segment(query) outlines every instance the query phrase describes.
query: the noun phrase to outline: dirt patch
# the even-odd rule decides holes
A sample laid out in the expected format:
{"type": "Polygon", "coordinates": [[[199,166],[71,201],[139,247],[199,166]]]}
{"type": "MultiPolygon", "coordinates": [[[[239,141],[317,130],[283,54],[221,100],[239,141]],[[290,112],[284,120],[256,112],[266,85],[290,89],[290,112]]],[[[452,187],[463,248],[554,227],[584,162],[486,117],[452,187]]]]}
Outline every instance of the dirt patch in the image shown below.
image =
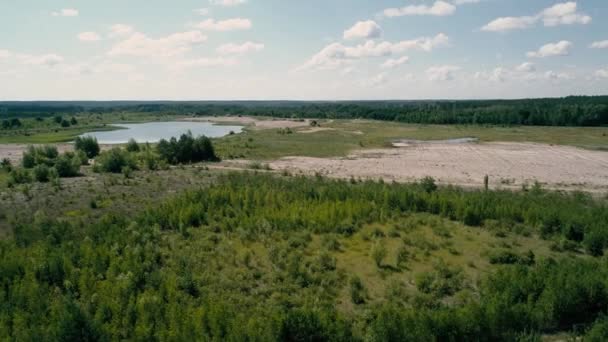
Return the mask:
{"type": "Polygon", "coordinates": [[[298,131],[298,133],[310,134],[313,133],[325,131],[331,131],[335,130],[334,128],[322,127],[316,127],[312,128],[305,130],[298,131]]]}
{"type": "Polygon", "coordinates": [[[398,148],[357,151],[345,158],[329,158],[289,157],[270,163],[272,169],[303,173],[307,174],[320,173],[329,177],[348,178],[352,177],[377,179],[381,178],[388,181],[409,182],[428,176],[433,177],[443,184],[452,184],[464,186],[482,187],[485,175],[489,176],[491,188],[519,188],[523,185],[537,181],[552,189],[577,190],[585,190],[597,192],[608,192],[608,152],[592,151],[570,147],[527,143],[464,143],[460,144],[446,143],[417,143],[398,148]]]}
{"type": "Polygon", "coordinates": [[[239,124],[252,127],[254,129],[262,130],[263,129],[294,128],[310,126],[310,120],[297,120],[275,119],[264,119],[249,117],[221,116],[223,117],[201,117],[180,119],[180,121],[205,122],[239,124]]]}

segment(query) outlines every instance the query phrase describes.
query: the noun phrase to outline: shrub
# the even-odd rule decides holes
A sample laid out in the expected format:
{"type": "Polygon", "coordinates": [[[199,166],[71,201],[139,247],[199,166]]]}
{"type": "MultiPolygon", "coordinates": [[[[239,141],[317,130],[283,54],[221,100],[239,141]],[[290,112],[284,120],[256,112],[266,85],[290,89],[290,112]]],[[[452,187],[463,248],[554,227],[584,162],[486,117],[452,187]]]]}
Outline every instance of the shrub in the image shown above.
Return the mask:
{"type": "Polygon", "coordinates": [[[70,127],[70,122],[66,120],[62,120],[61,125],[61,127],[68,128],[66,127],[70,127]]]}
{"type": "Polygon", "coordinates": [[[98,142],[96,138],[91,136],[87,136],[83,137],[77,137],[74,143],[76,151],[83,151],[89,159],[97,156],[100,152],[100,148],[98,142]]]}
{"type": "Polygon", "coordinates": [[[349,282],[350,288],[350,294],[352,302],[357,305],[365,303],[365,299],[367,295],[366,290],[361,280],[358,276],[352,276],[349,282]]]}
{"type": "Polygon", "coordinates": [[[47,145],[38,147],[32,146],[28,146],[27,150],[24,153],[22,159],[22,166],[26,168],[32,168],[40,164],[44,164],[48,166],[53,166],[56,159],[59,155],[57,148],[54,146],[47,145]]]}
{"type": "Polygon", "coordinates": [[[32,180],[31,176],[28,170],[23,168],[15,168],[10,172],[9,179],[9,185],[18,184],[23,184],[30,183],[32,180]]]}
{"type": "Polygon", "coordinates": [[[205,161],[219,161],[219,158],[216,156],[214,148],[210,139],[204,136],[194,138],[190,132],[181,136],[179,140],[172,138],[168,141],[164,139],[160,141],[157,146],[157,150],[162,159],[166,160],[169,164],[177,164],[198,162],[205,161]]]}
{"type": "Polygon", "coordinates": [[[384,245],[381,241],[377,241],[373,246],[371,251],[371,255],[377,267],[382,267],[382,264],[387,254],[387,251],[384,245]]]}
{"type": "Polygon", "coordinates": [[[11,171],[12,167],[12,165],[11,161],[7,158],[3,158],[0,162],[0,168],[5,170],[7,171],[11,171]]]}
{"type": "Polygon", "coordinates": [[[129,152],[138,152],[140,151],[140,147],[138,143],[133,139],[131,138],[128,142],[126,146],[126,150],[129,152]]]}
{"type": "Polygon", "coordinates": [[[57,158],[55,164],[54,168],[55,168],[59,177],[74,177],[78,176],[80,171],[81,161],[72,153],[65,153],[65,154],[57,158]]]}
{"type": "Polygon", "coordinates": [[[136,169],[135,163],[131,155],[127,152],[119,148],[114,148],[102,153],[98,158],[95,165],[96,166],[95,170],[100,172],[115,173],[121,173],[126,166],[132,169],[136,169]]]}
{"type": "Polygon", "coordinates": [[[43,164],[41,164],[34,167],[33,172],[35,180],[39,182],[48,182],[49,180],[49,167],[43,164]]]}
{"type": "Polygon", "coordinates": [[[434,178],[430,177],[426,176],[428,177],[424,177],[420,182],[420,185],[424,191],[428,192],[426,193],[431,193],[437,190],[439,186],[437,186],[434,178]]]}

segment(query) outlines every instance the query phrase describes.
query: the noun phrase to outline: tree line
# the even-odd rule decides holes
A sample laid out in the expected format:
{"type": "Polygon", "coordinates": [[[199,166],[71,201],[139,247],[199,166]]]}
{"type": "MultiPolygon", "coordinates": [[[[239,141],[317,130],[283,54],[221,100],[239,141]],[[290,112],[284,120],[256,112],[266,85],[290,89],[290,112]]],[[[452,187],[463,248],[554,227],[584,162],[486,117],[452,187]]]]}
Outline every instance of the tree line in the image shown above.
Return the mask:
{"type": "Polygon", "coordinates": [[[287,118],[370,119],[422,124],[458,124],[503,125],[568,126],[600,126],[608,124],[608,96],[571,96],[562,98],[507,100],[468,100],[456,101],[448,100],[426,101],[377,101],[313,102],[282,101],[188,102],[40,102],[0,103],[0,118],[46,116],[53,116],[57,113],[102,113],[123,112],[156,113],[183,115],[238,115],[269,116],[287,118]]]}

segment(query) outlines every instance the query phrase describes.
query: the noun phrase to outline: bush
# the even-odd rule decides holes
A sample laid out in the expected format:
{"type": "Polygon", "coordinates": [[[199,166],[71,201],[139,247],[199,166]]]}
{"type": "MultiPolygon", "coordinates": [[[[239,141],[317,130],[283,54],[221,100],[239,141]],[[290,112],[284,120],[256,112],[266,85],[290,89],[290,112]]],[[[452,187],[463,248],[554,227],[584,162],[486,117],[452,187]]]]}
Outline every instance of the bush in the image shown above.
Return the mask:
{"type": "Polygon", "coordinates": [[[65,154],[56,159],[55,168],[59,177],[74,177],[78,176],[80,171],[81,161],[72,153],[65,153],[65,154]]]}
{"type": "Polygon", "coordinates": [[[129,152],[138,152],[140,151],[140,147],[138,143],[133,139],[131,138],[128,142],[126,146],[126,150],[129,152]]]}
{"type": "Polygon", "coordinates": [[[0,169],[6,170],[7,171],[11,171],[12,169],[12,165],[11,161],[7,158],[3,158],[0,162],[0,169]]]}
{"type": "Polygon", "coordinates": [[[87,136],[83,137],[77,137],[74,143],[76,151],[83,151],[89,159],[96,157],[100,152],[100,148],[97,139],[91,136],[87,136]]]}
{"type": "Polygon", "coordinates": [[[121,173],[124,168],[128,167],[133,170],[136,169],[136,165],[131,155],[127,152],[119,148],[114,148],[110,150],[102,153],[97,159],[95,166],[95,170],[99,172],[114,173],[121,173]]]}
{"type": "Polygon", "coordinates": [[[49,167],[43,164],[39,165],[35,166],[33,170],[34,178],[36,181],[41,182],[48,182],[49,180],[49,167]]]}
{"type": "Polygon", "coordinates": [[[48,166],[53,166],[56,159],[59,155],[57,148],[54,146],[47,145],[38,147],[32,146],[28,146],[22,157],[22,166],[26,168],[32,168],[40,164],[44,164],[48,166]]]}
{"type": "Polygon", "coordinates": [[[423,189],[425,191],[428,193],[431,193],[437,190],[438,186],[437,186],[434,178],[430,177],[426,176],[428,177],[424,177],[420,182],[420,185],[423,189]]]}
{"type": "Polygon", "coordinates": [[[353,276],[350,280],[349,284],[350,286],[350,294],[352,302],[357,305],[365,303],[365,299],[367,295],[366,290],[361,280],[358,276],[353,276]]]}
{"type": "Polygon", "coordinates": [[[30,183],[32,180],[31,176],[28,170],[23,168],[15,168],[10,172],[9,179],[9,185],[18,184],[23,184],[30,183]]]}
{"type": "Polygon", "coordinates": [[[190,132],[181,136],[179,140],[172,138],[168,141],[164,139],[160,141],[157,146],[157,150],[162,159],[166,160],[169,164],[176,164],[191,163],[205,161],[219,161],[219,158],[216,156],[214,148],[210,139],[204,136],[194,138],[190,132]]]}
{"type": "Polygon", "coordinates": [[[372,248],[371,253],[371,255],[377,267],[382,267],[382,264],[387,254],[387,251],[384,245],[381,241],[377,241],[372,248]]]}
{"type": "Polygon", "coordinates": [[[62,120],[61,125],[61,127],[68,128],[66,127],[70,127],[70,122],[66,120],[62,120]]]}

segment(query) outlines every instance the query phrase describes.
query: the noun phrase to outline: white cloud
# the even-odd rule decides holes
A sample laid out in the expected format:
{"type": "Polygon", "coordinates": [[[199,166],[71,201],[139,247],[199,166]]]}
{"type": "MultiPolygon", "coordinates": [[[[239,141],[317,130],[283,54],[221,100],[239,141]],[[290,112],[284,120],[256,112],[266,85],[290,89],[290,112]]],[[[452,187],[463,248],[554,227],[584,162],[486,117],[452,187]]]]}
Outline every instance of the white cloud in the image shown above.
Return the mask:
{"type": "Polygon", "coordinates": [[[208,8],[199,8],[194,10],[195,13],[202,16],[206,16],[209,15],[210,11],[208,8]]]}
{"type": "Polygon", "coordinates": [[[67,8],[69,9],[62,9],[58,11],[52,12],[52,16],[71,17],[75,17],[79,15],[79,11],[75,9],[67,8]]]}
{"type": "Polygon", "coordinates": [[[527,72],[527,73],[536,71],[536,67],[534,63],[529,62],[525,62],[515,68],[516,71],[521,72],[527,72]]]}
{"type": "Polygon", "coordinates": [[[384,16],[389,17],[396,17],[418,15],[446,16],[454,14],[456,7],[452,4],[445,1],[435,1],[432,6],[426,5],[409,5],[404,7],[398,8],[388,8],[383,11],[384,16]]]}
{"type": "Polygon", "coordinates": [[[404,56],[397,59],[389,59],[384,62],[381,66],[382,68],[389,69],[395,68],[401,65],[405,64],[409,62],[409,58],[408,56],[404,56]]]}
{"type": "Polygon", "coordinates": [[[251,28],[252,24],[249,19],[237,18],[230,19],[217,21],[214,19],[208,19],[199,23],[194,25],[194,27],[202,30],[213,31],[226,31],[243,30],[247,30],[251,28]]]}
{"type": "Polygon", "coordinates": [[[10,51],[6,50],[0,50],[0,58],[7,58],[12,56],[12,53],[10,51]]]}
{"type": "Polygon", "coordinates": [[[348,40],[359,39],[368,39],[379,38],[382,34],[382,29],[375,21],[369,20],[367,21],[360,21],[358,22],[348,30],[344,31],[343,37],[348,40]]]}
{"type": "Polygon", "coordinates": [[[65,60],[62,56],[55,54],[46,54],[42,55],[36,55],[38,56],[30,55],[19,55],[18,57],[20,61],[24,64],[28,65],[45,66],[52,67],[57,65],[63,62],[65,60]]]}
{"type": "Polygon", "coordinates": [[[457,5],[472,4],[479,3],[482,1],[480,0],[454,0],[453,3],[457,5]]]}
{"type": "Polygon", "coordinates": [[[173,66],[175,70],[180,70],[185,68],[206,67],[210,67],[225,66],[223,67],[233,66],[238,64],[237,60],[233,58],[228,58],[219,57],[215,58],[200,58],[196,59],[184,60],[178,62],[173,66]]]}
{"type": "Polygon", "coordinates": [[[597,70],[594,74],[597,78],[604,78],[608,79],[608,68],[604,68],[606,69],[601,69],[597,70]]]}
{"type": "Polygon", "coordinates": [[[565,73],[559,73],[552,71],[548,71],[544,73],[545,80],[546,79],[552,81],[566,80],[570,80],[574,78],[569,74],[565,73]]]}
{"type": "Polygon", "coordinates": [[[427,69],[426,72],[427,76],[430,81],[450,81],[454,79],[453,73],[461,69],[460,67],[449,65],[445,65],[441,66],[434,66],[427,69]]]}
{"type": "Polygon", "coordinates": [[[219,6],[230,7],[238,6],[239,5],[244,4],[248,1],[246,0],[209,0],[209,3],[213,5],[219,6]]]}
{"type": "Polygon", "coordinates": [[[241,44],[235,44],[231,43],[220,46],[217,50],[218,53],[226,55],[227,54],[243,54],[251,52],[255,52],[260,51],[264,49],[264,44],[249,42],[241,44]]]}
{"type": "Polygon", "coordinates": [[[599,49],[604,49],[608,48],[608,40],[603,40],[605,41],[601,41],[593,42],[590,46],[590,48],[599,49]]]}
{"type": "Polygon", "coordinates": [[[88,42],[92,42],[101,40],[101,37],[95,32],[83,32],[79,34],[78,35],[78,39],[81,41],[88,42]]]}
{"type": "Polygon", "coordinates": [[[513,30],[530,28],[540,22],[547,27],[551,27],[561,25],[584,24],[589,24],[593,19],[589,16],[578,12],[577,3],[572,1],[572,2],[559,3],[543,10],[539,13],[533,16],[507,17],[500,17],[490,22],[481,28],[482,31],[495,32],[504,32],[513,30]]]}
{"type": "Polygon", "coordinates": [[[565,56],[569,54],[570,48],[574,45],[570,42],[565,40],[555,43],[550,43],[543,46],[537,51],[527,53],[527,56],[533,58],[541,58],[557,56],[565,56]]]}
{"type": "Polygon", "coordinates": [[[377,87],[385,84],[388,82],[388,78],[386,73],[381,73],[377,75],[368,80],[366,80],[360,83],[362,87],[377,87]]]}
{"type": "Polygon", "coordinates": [[[571,25],[574,24],[587,24],[593,20],[590,16],[583,14],[577,12],[577,3],[572,1],[571,2],[559,3],[542,11],[540,15],[545,26],[571,25]]]}
{"type": "Polygon", "coordinates": [[[191,50],[193,46],[202,43],[208,38],[199,31],[189,31],[172,34],[168,36],[155,39],[147,37],[145,34],[136,32],[126,39],[114,45],[108,53],[109,56],[129,56],[152,57],[168,57],[180,55],[191,50]]]}
{"type": "Polygon", "coordinates": [[[135,32],[134,28],[131,26],[123,24],[115,24],[110,27],[110,36],[113,37],[117,37],[129,35],[135,32]]]}
{"type": "Polygon", "coordinates": [[[431,38],[427,37],[397,42],[376,42],[371,40],[355,46],[346,46],[340,43],[332,43],[324,48],[303,65],[295,70],[301,70],[310,68],[327,69],[334,69],[342,66],[351,60],[378,57],[386,57],[395,54],[403,53],[409,50],[417,50],[429,52],[436,48],[448,45],[449,39],[447,35],[441,33],[431,38]]]}
{"type": "Polygon", "coordinates": [[[497,67],[489,72],[483,71],[474,73],[474,79],[494,82],[504,82],[512,76],[510,71],[503,67],[497,67]]]}

